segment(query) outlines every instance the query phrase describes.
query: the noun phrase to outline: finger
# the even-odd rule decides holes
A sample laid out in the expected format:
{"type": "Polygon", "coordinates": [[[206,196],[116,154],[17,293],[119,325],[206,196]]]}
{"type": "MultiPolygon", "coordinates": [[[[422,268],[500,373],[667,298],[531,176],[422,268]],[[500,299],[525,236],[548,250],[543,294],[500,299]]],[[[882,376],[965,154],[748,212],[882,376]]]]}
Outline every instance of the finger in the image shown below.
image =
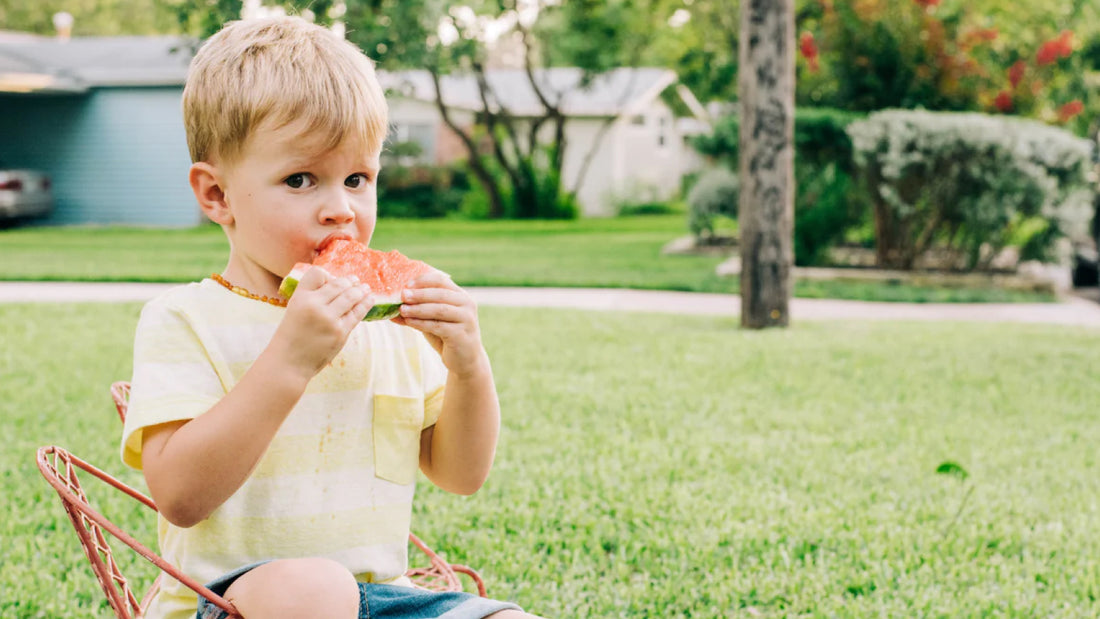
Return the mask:
{"type": "Polygon", "coordinates": [[[445,287],[454,289],[458,288],[449,275],[442,271],[433,268],[433,270],[418,277],[409,283],[406,287],[413,288],[438,287],[445,287]]]}
{"type": "Polygon", "coordinates": [[[376,300],[375,296],[368,293],[364,295],[363,299],[354,304],[350,310],[342,316],[342,320],[346,320],[350,322],[349,328],[352,328],[362,322],[371,308],[375,305],[376,300]]]}
{"type": "Polygon", "coordinates": [[[298,283],[297,289],[302,290],[317,290],[327,283],[332,278],[328,272],[321,267],[313,266],[307,270],[298,283]]]}
{"type": "Polygon", "coordinates": [[[434,336],[443,340],[450,340],[457,336],[461,331],[461,327],[453,322],[449,322],[415,318],[406,316],[402,318],[405,325],[420,331],[428,335],[434,336]]]}
{"type": "Polygon", "coordinates": [[[344,277],[337,277],[328,280],[318,291],[321,295],[321,299],[327,304],[331,303],[337,299],[340,295],[355,286],[351,279],[344,277]]]}
{"type": "Polygon", "coordinates": [[[400,315],[408,319],[428,320],[451,323],[464,323],[469,321],[469,312],[459,306],[437,303],[422,303],[418,304],[403,304],[400,309],[400,315]]]}
{"type": "Polygon", "coordinates": [[[358,281],[353,278],[345,277],[337,277],[330,280],[324,285],[334,287],[341,291],[345,290],[356,285],[358,281]]]}
{"type": "Polygon", "coordinates": [[[440,303],[458,306],[473,305],[472,298],[464,291],[447,288],[433,287],[429,288],[412,288],[404,290],[402,294],[402,301],[405,303],[440,303]]]}
{"type": "MultiPolygon", "coordinates": [[[[364,303],[367,299],[370,293],[369,288],[363,285],[351,285],[335,296],[329,305],[335,316],[343,317],[346,314],[353,311],[357,305],[364,303]]],[[[368,310],[373,301],[367,307],[368,310]]]]}

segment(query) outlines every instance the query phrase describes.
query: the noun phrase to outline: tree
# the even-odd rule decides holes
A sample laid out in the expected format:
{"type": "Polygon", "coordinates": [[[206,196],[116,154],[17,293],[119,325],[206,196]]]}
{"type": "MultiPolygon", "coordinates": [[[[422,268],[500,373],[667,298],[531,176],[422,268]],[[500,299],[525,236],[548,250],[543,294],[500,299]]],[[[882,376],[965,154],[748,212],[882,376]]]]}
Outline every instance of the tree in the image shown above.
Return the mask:
{"type": "Polygon", "coordinates": [[[471,172],[486,192],[489,217],[553,217],[573,214],[572,195],[579,187],[562,187],[561,178],[567,143],[563,102],[571,91],[585,88],[597,74],[619,64],[622,50],[641,50],[647,40],[642,24],[653,17],[642,9],[658,0],[576,0],[566,3],[510,0],[471,2],[461,7],[437,0],[348,0],[346,20],[349,39],[378,59],[380,66],[387,69],[420,68],[427,70],[435,87],[435,103],[443,120],[465,146],[471,172]],[[488,76],[492,39],[508,39],[518,46],[522,69],[542,111],[535,118],[520,118],[504,104],[488,76]],[[461,73],[474,77],[480,101],[477,129],[462,126],[442,98],[443,75],[461,73]],[[542,69],[566,63],[582,70],[580,81],[559,91],[540,76],[542,69]]]}
{"type": "MultiPolygon", "coordinates": [[[[171,16],[177,28],[202,40],[211,36],[223,27],[225,23],[241,18],[245,5],[244,0],[158,0],[157,4],[161,11],[171,16]]],[[[263,5],[269,8],[280,9],[287,14],[307,16],[319,24],[328,25],[333,22],[335,0],[264,0],[263,5]]]]}
{"type": "Polygon", "coordinates": [[[1066,126],[1084,135],[1089,121],[1100,113],[1100,99],[1091,85],[1100,66],[1100,57],[1094,57],[1091,50],[1100,50],[1100,4],[1089,0],[1069,0],[1057,4],[1041,0],[1019,0],[1008,5],[998,0],[866,0],[848,2],[823,0],[799,27],[803,60],[799,62],[798,102],[802,105],[824,105],[863,112],[892,107],[1016,114],[1066,126]]]}
{"type": "MultiPolygon", "coordinates": [[[[1093,0],[1016,0],[1007,3],[1002,0],[795,0],[795,28],[803,58],[798,61],[796,103],[802,107],[819,106],[864,112],[890,107],[1011,113],[1066,126],[1081,136],[1089,132],[1090,120],[1100,118],[1100,95],[1094,85],[1100,77],[1100,3],[1093,0]],[[1048,56],[1051,50],[1070,52],[1048,56]]],[[[643,64],[675,68],[683,82],[703,101],[735,101],[737,97],[739,10],[740,0],[669,0],[662,14],[681,13],[674,26],[662,27],[643,56],[643,64]]]]}
{"type": "Polygon", "coordinates": [[[741,103],[740,159],[741,191],[739,205],[741,272],[741,325],[750,329],[789,325],[789,300],[792,292],[794,179],[793,174],[794,68],[794,0],[746,0],[741,7],[741,21],[739,91],[741,103]]]}
{"type": "Polygon", "coordinates": [[[670,0],[654,13],[662,22],[654,25],[654,41],[646,48],[641,63],[650,66],[666,66],[676,71],[680,80],[701,101],[731,101],[736,99],[737,81],[740,0],[710,0],[700,1],[670,0]]]}
{"type": "MultiPolygon", "coordinates": [[[[674,69],[682,82],[702,101],[733,101],[737,99],[738,56],[740,29],[740,0],[669,0],[653,13],[663,20],[655,34],[653,44],[648,46],[642,61],[647,66],[664,66],[674,69]]],[[[823,11],[823,0],[794,0],[796,28],[801,29],[803,23],[818,19],[823,11]]]]}
{"type": "Polygon", "coordinates": [[[179,30],[169,15],[159,10],[155,0],[0,0],[0,23],[3,29],[46,35],[51,35],[55,33],[52,17],[57,12],[67,12],[74,16],[73,36],[145,35],[175,33],[179,30]]]}

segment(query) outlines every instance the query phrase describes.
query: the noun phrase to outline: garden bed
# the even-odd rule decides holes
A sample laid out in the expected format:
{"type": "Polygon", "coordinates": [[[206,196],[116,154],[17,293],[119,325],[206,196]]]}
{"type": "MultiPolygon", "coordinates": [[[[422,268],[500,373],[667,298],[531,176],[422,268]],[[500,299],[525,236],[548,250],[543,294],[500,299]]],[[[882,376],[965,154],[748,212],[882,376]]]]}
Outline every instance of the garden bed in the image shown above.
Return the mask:
{"type": "MultiPolygon", "coordinates": [[[[925,268],[908,271],[874,268],[873,252],[848,249],[842,252],[832,252],[831,257],[849,262],[848,266],[812,267],[795,267],[793,272],[796,279],[805,281],[873,284],[935,289],[968,289],[979,290],[992,289],[1052,296],[1065,293],[1073,287],[1069,268],[1032,262],[1022,263],[1016,271],[970,272],[925,268]]],[[[716,266],[715,273],[722,277],[739,277],[741,263],[736,240],[731,237],[721,237],[701,242],[688,235],[673,240],[662,247],[662,253],[671,255],[724,256],[724,260],[716,266]]]]}

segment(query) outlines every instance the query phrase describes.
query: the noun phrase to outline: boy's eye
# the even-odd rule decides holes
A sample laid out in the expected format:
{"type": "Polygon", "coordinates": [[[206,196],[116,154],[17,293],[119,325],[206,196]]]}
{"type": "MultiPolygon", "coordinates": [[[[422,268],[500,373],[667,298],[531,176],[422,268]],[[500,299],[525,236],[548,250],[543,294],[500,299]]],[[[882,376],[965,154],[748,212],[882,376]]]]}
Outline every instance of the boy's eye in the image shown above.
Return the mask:
{"type": "Polygon", "coordinates": [[[287,177],[284,181],[290,188],[298,189],[309,186],[311,183],[309,176],[303,173],[296,173],[287,177]]]}
{"type": "Polygon", "coordinates": [[[345,181],[345,186],[352,188],[359,188],[369,183],[369,178],[364,174],[360,173],[349,176],[345,181]]]}

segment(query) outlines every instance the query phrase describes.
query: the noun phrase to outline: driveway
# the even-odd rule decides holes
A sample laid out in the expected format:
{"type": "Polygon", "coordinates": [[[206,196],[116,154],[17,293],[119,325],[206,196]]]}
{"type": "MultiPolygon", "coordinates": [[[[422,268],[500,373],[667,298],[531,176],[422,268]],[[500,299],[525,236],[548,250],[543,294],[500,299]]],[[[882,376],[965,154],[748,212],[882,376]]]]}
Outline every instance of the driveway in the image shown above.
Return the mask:
{"type": "MultiPolygon", "coordinates": [[[[1100,304],[1083,298],[1069,297],[1059,303],[1013,304],[914,304],[795,298],[791,303],[792,320],[924,320],[1058,324],[1100,328],[1100,304]]],[[[471,287],[470,291],[481,306],[564,308],[603,311],[634,311],[727,316],[734,317],[739,314],[740,301],[738,295],[617,289],[526,288],[471,287]]],[[[103,302],[144,301],[178,284],[37,282],[0,282],[0,302],[103,302]]]]}

